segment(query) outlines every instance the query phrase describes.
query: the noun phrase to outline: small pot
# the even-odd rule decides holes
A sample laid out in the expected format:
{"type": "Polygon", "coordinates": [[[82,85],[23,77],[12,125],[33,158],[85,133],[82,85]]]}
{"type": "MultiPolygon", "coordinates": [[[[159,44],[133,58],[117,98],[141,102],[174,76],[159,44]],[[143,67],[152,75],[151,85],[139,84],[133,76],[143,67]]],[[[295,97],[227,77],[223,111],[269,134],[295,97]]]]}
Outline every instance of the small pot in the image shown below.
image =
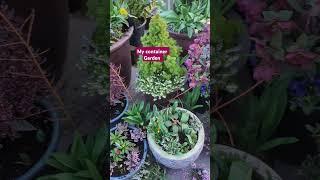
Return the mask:
{"type": "Polygon", "coordinates": [[[116,65],[117,66],[121,66],[120,75],[120,76],[124,78],[125,85],[129,86],[131,78],[131,70],[132,66],[131,57],[131,48],[129,43],[129,39],[130,39],[133,33],[134,28],[132,27],[130,27],[128,31],[122,36],[122,38],[112,45],[110,49],[110,62],[116,65]]]}
{"type": "Polygon", "coordinates": [[[16,180],[29,180],[34,178],[45,166],[47,162],[47,161],[51,155],[56,149],[58,145],[59,141],[60,123],[59,124],[58,114],[54,111],[50,110],[54,108],[51,103],[50,103],[46,101],[42,101],[38,104],[45,109],[49,110],[48,112],[50,118],[53,122],[53,127],[51,136],[51,140],[49,144],[47,149],[38,162],[31,167],[26,173],[21,176],[16,178],[16,180]]]}
{"type": "Polygon", "coordinates": [[[184,154],[180,155],[172,155],[166,152],[156,143],[154,139],[153,134],[148,132],[147,135],[148,143],[151,151],[157,161],[165,166],[169,168],[176,169],[181,169],[185,168],[189,166],[198,158],[202,151],[204,144],[205,136],[204,129],[202,123],[196,115],[191,112],[187,110],[182,108],[177,109],[186,112],[193,118],[198,122],[201,124],[201,128],[199,132],[198,133],[198,140],[195,146],[188,152],[184,154]]]}
{"type": "MultiPolygon", "coordinates": [[[[131,178],[132,177],[140,170],[146,159],[148,146],[146,139],[144,139],[143,144],[144,142],[143,155],[143,156],[141,160],[139,165],[138,165],[136,169],[128,174],[116,177],[117,176],[114,176],[110,177],[110,180],[126,180],[131,178]]],[[[137,128],[133,126],[129,126],[127,127],[131,130],[133,130],[137,129],[137,128]]],[[[111,132],[116,130],[116,127],[115,127],[111,129],[111,132]]]]}
{"type": "Polygon", "coordinates": [[[169,32],[170,37],[172,37],[177,42],[178,46],[182,47],[182,51],[183,50],[181,55],[184,56],[188,54],[188,50],[190,45],[193,44],[195,37],[196,36],[194,36],[190,38],[189,39],[188,35],[183,33],[184,34],[177,33],[170,31],[169,32]]]}
{"type": "Polygon", "coordinates": [[[235,156],[240,158],[241,160],[245,161],[248,165],[252,167],[257,174],[265,179],[279,180],[283,180],[282,179],[275,171],[262,161],[255,157],[250,154],[247,153],[231,147],[223,145],[215,144],[213,148],[216,154],[220,156],[226,156],[226,157],[230,156],[234,157],[235,156]]]}
{"type": "Polygon", "coordinates": [[[130,39],[130,44],[133,46],[138,47],[142,46],[141,41],[141,37],[144,35],[146,22],[147,22],[146,19],[143,19],[143,21],[135,21],[134,19],[130,18],[129,19],[129,25],[134,27],[134,29],[133,34],[130,39]]]}
{"type": "MultiPolygon", "coordinates": [[[[125,95],[125,100],[126,102],[125,107],[122,113],[121,113],[116,117],[112,119],[111,118],[110,124],[110,128],[115,128],[116,124],[121,123],[119,122],[123,122],[122,118],[127,110],[128,110],[129,104],[129,100],[127,95],[125,95]]],[[[107,128],[108,126],[108,120],[107,122],[107,128]]]]}

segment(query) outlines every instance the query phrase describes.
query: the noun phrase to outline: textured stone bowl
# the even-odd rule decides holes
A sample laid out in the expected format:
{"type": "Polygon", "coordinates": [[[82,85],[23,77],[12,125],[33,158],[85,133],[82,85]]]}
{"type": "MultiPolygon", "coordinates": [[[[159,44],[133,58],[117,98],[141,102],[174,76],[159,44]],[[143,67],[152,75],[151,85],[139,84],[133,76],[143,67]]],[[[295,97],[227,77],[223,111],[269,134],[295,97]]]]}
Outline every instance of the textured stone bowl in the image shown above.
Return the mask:
{"type": "Polygon", "coordinates": [[[169,168],[176,169],[180,169],[188,167],[192,163],[198,158],[202,150],[204,145],[205,135],[203,125],[202,123],[196,115],[191,112],[187,110],[182,108],[178,108],[178,110],[184,111],[190,114],[190,118],[191,116],[193,118],[201,124],[201,127],[198,133],[198,140],[195,146],[188,152],[184,154],[180,155],[173,155],[169,154],[163,150],[162,149],[155,141],[152,133],[148,133],[147,135],[147,139],[149,144],[150,149],[152,153],[158,162],[169,168]]]}

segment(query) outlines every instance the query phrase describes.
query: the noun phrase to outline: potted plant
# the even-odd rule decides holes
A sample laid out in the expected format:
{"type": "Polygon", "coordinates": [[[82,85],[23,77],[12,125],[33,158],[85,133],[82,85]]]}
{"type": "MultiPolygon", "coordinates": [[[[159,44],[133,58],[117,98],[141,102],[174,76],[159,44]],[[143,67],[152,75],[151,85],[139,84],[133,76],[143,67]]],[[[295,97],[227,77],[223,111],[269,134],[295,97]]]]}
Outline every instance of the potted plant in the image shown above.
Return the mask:
{"type": "Polygon", "coordinates": [[[159,111],[154,106],[153,115],[148,126],[147,136],[148,142],[150,149],[156,160],[165,166],[169,168],[175,169],[179,169],[184,168],[188,166],[197,159],[201,152],[203,148],[205,135],[204,134],[204,129],[201,121],[191,112],[187,110],[177,107],[178,103],[174,103],[172,107],[159,111]]]}
{"type": "Polygon", "coordinates": [[[105,161],[108,157],[106,152],[107,144],[107,132],[104,128],[100,128],[95,134],[89,135],[85,137],[81,137],[77,131],[74,135],[73,143],[72,144],[67,152],[58,152],[53,154],[47,162],[47,164],[55,169],[55,175],[54,173],[37,178],[37,180],[45,180],[54,179],[58,180],[77,179],[88,179],[103,180],[103,176],[104,172],[102,168],[105,161]]]}
{"type": "Polygon", "coordinates": [[[210,24],[207,24],[205,28],[202,32],[198,34],[194,41],[194,43],[189,46],[188,55],[186,60],[184,63],[187,69],[187,80],[189,89],[192,89],[196,87],[200,87],[201,93],[201,97],[203,97],[207,103],[205,104],[209,105],[209,100],[208,100],[210,92],[209,91],[210,68],[210,24]]]}
{"type": "Polygon", "coordinates": [[[153,7],[150,7],[156,2],[151,2],[148,0],[122,0],[122,2],[126,2],[128,11],[128,20],[129,26],[135,27],[134,28],[133,34],[130,39],[130,44],[133,46],[137,47],[141,46],[141,42],[140,40],[141,38],[144,34],[146,22],[146,18],[150,16],[148,9],[149,10],[154,11],[153,7]]]}
{"type": "MultiPolygon", "coordinates": [[[[131,55],[130,43],[129,41],[133,33],[134,28],[129,26],[127,19],[128,15],[128,11],[125,9],[126,5],[124,1],[121,5],[119,1],[110,1],[110,41],[111,45],[110,50],[110,62],[117,66],[121,66],[121,71],[120,75],[124,78],[124,81],[127,86],[130,84],[131,78],[131,66],[132,68],[131,55]]],[[[106,22],[106,18],[104,18],[104,22],[106,22]]],[[[106,32],[105,28],[103,31],[106,32]]]]}
{"type": "Polygon", "coordinates": [[[15,16],[12,9],[2,2],[0,5],[0,44],[1,48],[0,59],[1,63],[0,70],[0,90],[1,94],[0,99],[0,152],[1,156],[0,165],[0,179],[31,179],[37,175],[44,166],[47,158],[55,149],[58,143],[59,129],[59,123],[57,110],[63,109],[63,104],[43,70],[40,64],[44,59],[41,54],[34,51],[30,44],[30,38],[32,30],[32,19],[36,14],[30,13],[29,19],[24,22],[23,18],[15,16]],[[60,103],[55,103],[56,98],[60,103]]]}
{"type": "Polygon", "coordinates": [[[210,16],[210,11],[207,9],[210,9],[210,1],[203,0],[199,0],[190,2],[187,1],[185,2],[181,0],[176,0],[174,4],[174,10],[169,10],[161,12],[160,15],[167,21],[170,32],[170,36],[176,40],[178,45],[182,47],[183,51],[183,55],[187,54],[187,50],[192,43],[194,39],[194,35],[198,34],[203,28],[208,20],[210,16]]]}
{"type": "Polygon", "coordinates": [[[128,179],[135,175],[139,170],[142,166],[146,158],[147,154],[147,142],[145,138],[146,136],[145,132],[138,128],[136,128],[125,123],[123,124],[121,123],[112,129],[111,128],[110,137],[110,179],[114,180],[119,179],[128,179]]]}
{"type": "Polygon", "coordinates": [[[115,125],[119,123],[124,115],[127,111],[129,106],[129,97],[127,96],[130,96],[127,88],[125,84],[124,83],[123,79],[120,75],[120,67],[116,67],[114,64],[110,64],[110,96],[109,94],[110,100],[110,109],[111,115],[110,120],[111,128],[115,127],[115,125]]]}
{"type": "Polygon", "coordinates": [[[167,29],[167,25],[163,19],[159,15],[155,15],[151,20],[150,25],[149,32],[142,37],[142,43],[144,47],[153,46],[169,47],[170,51],[170,54],[164,57],[164,62],[146,62],[141,59],[140,58],[137,65],[138,69],[138,74],[136,86],[139,91],[151,96],[154,101],[164,98],[182,88],[184,84],[185,78],[185,69],[181,65],[180,55],[181,49],[177,46],[175,41],[171,38],[169,36],[167,29]]]}

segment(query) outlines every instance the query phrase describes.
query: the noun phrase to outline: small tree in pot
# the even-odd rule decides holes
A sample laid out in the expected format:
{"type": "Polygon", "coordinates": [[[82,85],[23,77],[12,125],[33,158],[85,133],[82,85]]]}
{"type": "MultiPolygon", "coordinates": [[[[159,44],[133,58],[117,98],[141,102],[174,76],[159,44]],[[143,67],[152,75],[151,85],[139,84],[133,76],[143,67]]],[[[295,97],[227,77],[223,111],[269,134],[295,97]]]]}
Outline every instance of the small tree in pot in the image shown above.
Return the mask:
{"type": "Polygon", "coordinates": [[[150,27],[148,33],[142,37],[142,42],[143,46],[169,47],[170,51],[170,55],[165,56],[163,63],[157,62],[145,62],[141,59],[139,60],[138,65],[138,70],[139,70],[137,82],[137,89],[142,92],[146,94],[150,95],[156,100],[163,98],[166,98],[167,95],[176,91],[180,89],[184,85],[185,77],[185,69],[181,65],[182,63],[179,58],[181,50],[173,39],[169,37],[169,33],[167,31],[167,25],[161,17],[158,15],[153,17],[150,23],[150,27]]]}

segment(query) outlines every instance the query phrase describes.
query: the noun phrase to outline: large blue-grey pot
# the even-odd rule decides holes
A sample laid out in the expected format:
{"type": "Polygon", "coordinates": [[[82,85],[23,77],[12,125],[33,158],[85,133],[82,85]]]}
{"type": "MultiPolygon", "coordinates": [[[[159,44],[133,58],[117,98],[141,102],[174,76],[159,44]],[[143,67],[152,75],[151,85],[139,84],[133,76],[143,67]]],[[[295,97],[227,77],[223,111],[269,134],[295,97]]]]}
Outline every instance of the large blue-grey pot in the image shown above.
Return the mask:
{"type": "Polygon", "coordinates": [[[44,154],[41,156],[40,160],[31,167],[26,173],[21,176],[16,178],[16,180],[31,180],[43,169],[46,164],[47,161],[50,156],[56,149],[58,145],[59,139],[60,126],[57,112],[51,110],[49,109],[53,109],[54,108],[51,103],[50,103],[46,101],[42,101],[38,103],[37,104],[41,107],[43,107],[43,109],[50,110],[50,111],[48,111],[49,118],[52,119],[53,123],[51,138],[50,143],[49,141],[48,147],[44,154]]]}
{"type": "MultiPolygon", "coordinates": [[[[143,154],[143,156],[140,162],[140,163],[134,171],[132,171],[128,174],[120,176],[112,176],[111,175],[110,180],[127,180],[134,176],[141,168],[144,163],[146,159],[148,146],[147,144],[147,140],[145,138],[143,142],[144,143],[143,154]]],[[[136,129],[136,127],[132,126],[128,126],[129,129],[132,130],[136,129]]],[[[116,130],[116,127],[115,127],[111,129],[111,132],[116,130]]]]}
{"type": "MultiPolygon", "coordinates": [[[[123,111],[124,112],[122,112],[116,117],[112,119],[111,118],[110,125],[110,129],[115,127],[116,125],[117,124],[121,122],[122,122],[122,118],[127,110],[128,110],[129,104],[129,100],[127,95],[125,95],[125,100],[126,102],[125,107],[123,111]]],[[[108,126],[108,121],[107,123],[107,128],[108,126]]]]}

